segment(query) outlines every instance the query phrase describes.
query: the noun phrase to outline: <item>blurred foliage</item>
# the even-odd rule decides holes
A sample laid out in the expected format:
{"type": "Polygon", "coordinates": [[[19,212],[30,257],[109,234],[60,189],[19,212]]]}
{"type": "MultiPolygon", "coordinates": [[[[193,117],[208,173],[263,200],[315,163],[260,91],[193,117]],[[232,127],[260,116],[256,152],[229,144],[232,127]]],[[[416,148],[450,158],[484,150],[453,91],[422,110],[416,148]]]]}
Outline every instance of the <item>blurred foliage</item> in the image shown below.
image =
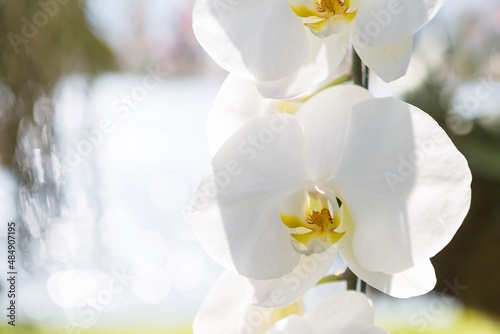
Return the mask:
{"type": "Polygon", "coordinates": [[[449,328],[409,328],[408,327],[402,328],[386,328],[393,334],[418,334],[422,333],[431,334],[496,334],[500,333],[500,323],[494,321],[477,312],[468,311],[458,319],[458,321],[449,328]]]}
{"type": "MultiPolygon", "coordinates": [[[[156,329],[146,327],[142,329],[138,330],[129,329],[127,330],[91,330],[80,329],[76,331],[73,327],[68,333],[95,334],[142,334],[146,333],[151,334],[192,334],[192,329],[188,326],[185,327],[156,328],[156,329]]],[[[16,325],[14,331],[15,333],[30,334],[60,334],[65,333],[60,330],[53,328],[40,328],[33,325],[25,324],[16,325]]],[[[11,326],[0,326],[0,333],[10,333],[9,330],[13,330],[11,326]]]]}
{"type": "MultiPolygon", "coordinates": [[[[407,94],[405,100],[428,112],[448,133],[458,148],[467,158],[473,175],[471,208],[465,221],[455,237],[445,249],[433,258],[438,278],[438,284],[435,291],[443,291],[448,288],[444,282],[457,280],[460,285],[466,285],[467,289],[457,297],[468,306],[483,310],[500,319],[500,271],[496,269],[500,262],[500,103],[497,116],[486,118],[478,117],[474,119],[450,117],[453,108],[451,100],[454,93],[460,86],[472,80],[500,81],[500,21],[495,23],[473,14],[468,14],[462,21],[461,29],[449,37],[444,55],[437,64],[427,68],[428,75],[421,86],[407,94]]],[[[491,333],[486,331],[476,330],[465,331],[461,330],[454,333],[491,333]]],[[[493,333],[499,333],[498,329],[493,333]]]]}
{"type": "MultiPolygon", "coordinates": [[[[496,334],[500,333],[500,322],[491,319],[481,313],[469,310],[460,316],[456,322],[449,327],[444,328],[436,327],[423,328],[409,327],[396,327],[390,328],[389,326],[379,325],[388,330],[393,334],[418,334],[422,333],[431,334],[484,334],[496,334]]],[[[84,334],[141,334],[145,333],[152,334],[192,334],[192,330],[189,326],[181,327],[149,328],[147,326],[139,330],[135,329],[95,330],[82,330],[77,332],[84,334]]],[[[16,325],[17,333],[30,334],[36,334],[59,333],[57,329],[47,328],[42,329],[32,325],[16,325]]],[[[7,332],[7,327],[0,326],[0,333],[7,332]]]]}
{"type": "MultiPolygon", "coordinates": [[[[17,125],[23,116],[32,114],[33,106],[37,98],[46,95],[50,95],[51,91],[61,77],[74,72],[93,74],[114,68],[114,61],[110,50],[91,30],[84,11],[85,2],[77,0],[51,1],[13,0],[0,0],[0,84],[3,82],[13,94],[15,99],[11,106],[4,106],[5,111],[0,109],[0,157],[3,164],[9,165],[15,150],[17,125]]],[[[0,97],[4,98],[8,94],[4,88],[4,93],[0,93],[0,97]]]]}
{"type": "Polygon", "coordinates": [[[19,209],[21,220],[18,236],[20,259],[29,259],[29,244],[31,236],[26,219],[27,214],[37,218],[41,225],[49,223],[47,217],[58,216],[61,182],[58,178],[57,144],[54,132],[52,97],[54,88],[62,77],[76,73],[91,75],[114,68],[114,59],[108,47],[91,30],[84,11],[85,1],[73,0],[0,0],[0,163],[6,168],[15,172],[19,186],[19,209]]]}
{"type": "Polygon", "coordinates": [[[4,325],[0,326],[0,333],[13,333],[32,334],[44,334],[44,333],[41,329],[34,325],[28,324],[22,324],[16,323],[16,327],[8,326],[4,325]]]}

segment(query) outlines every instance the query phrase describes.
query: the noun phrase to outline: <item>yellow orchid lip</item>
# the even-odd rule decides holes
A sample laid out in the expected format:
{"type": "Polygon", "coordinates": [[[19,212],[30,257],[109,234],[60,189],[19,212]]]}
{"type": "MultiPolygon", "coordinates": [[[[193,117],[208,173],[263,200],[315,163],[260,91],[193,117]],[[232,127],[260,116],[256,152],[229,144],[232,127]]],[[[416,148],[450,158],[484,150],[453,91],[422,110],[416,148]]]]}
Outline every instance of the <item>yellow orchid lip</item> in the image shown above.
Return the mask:
{"type": "Polygon", "coordinates": [[[346,1],[338,0],[318,0],[320,1],[316,1],[316,7],[318,11],[326,11],[333,14],[334,15],[340,15],[346,13],[350,6],[350,0],[344,0],[346,1]]]}
{"type": "Polygon", "coordinates": [[[289,1],[290,6],[297,16],[301,17],[305,20],[304,24],[310,28],[313,32],[322,37],[326,37],[332,33],[342,31],[344,26],[349,24],[356,17],[356,11],[348,12],[351,4],[350,0],[314,0],[314,6],[308,6],[301,2],[289,1]]]}
{"type": "Polygon", "coordinates": [[[287,215],[281,212],[281,220],[289,228],[294,229],[296,233],[291,233],[294,242],[294,246],[297,252],[307,255],[315,253],[321,253],[325,251],[340,240],[344,236],[345,232],[336,232],[341,224],[341,219],[339,215],[339,208],[337,203],[330,203],[327,197],[320,193],[310,191],[306,193],[307,201],[307,205],[305,213],[305,220],[293,215],[287,215]]]}

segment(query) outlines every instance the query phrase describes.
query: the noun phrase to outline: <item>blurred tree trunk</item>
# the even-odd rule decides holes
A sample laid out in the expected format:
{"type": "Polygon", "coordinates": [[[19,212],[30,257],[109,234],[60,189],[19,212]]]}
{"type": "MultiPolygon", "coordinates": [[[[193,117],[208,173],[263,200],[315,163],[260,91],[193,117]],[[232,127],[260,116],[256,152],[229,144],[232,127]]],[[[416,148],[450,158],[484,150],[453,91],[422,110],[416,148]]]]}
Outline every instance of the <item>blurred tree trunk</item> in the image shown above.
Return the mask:
{"type": "Polygon", "coordinates": [[[109,48],[92,31],[85,15],[85,1],[73,0],[0,0],[0,163],[16,175],[19,186],[18,208],[21,222],[18,229],[18,240],[26,269],[30,269],[30,257],[40,252],[40,236],[50,223],[50,218],[60,216],[62,183],[57,145],[54,129],[54,109],[52,103],[54,89],[62,77],[76,73],[91,77],[99,72],[114,69],[114,58],[109,48]]]}
{"type": "Polygon", "coordinates": [[[52,90],[62,76],[75,72],[92,74],[113,68],[113,57],[106,44],[99,40],[90,29],[84,11],[85,2],[76,0],[0,0],[0,81],[4,86],[0,91],[2,101],[0,112],[0,151],[1,163],[7,166],[12,165],[16,142],[16,135],[19,122],[25,116],[32,117],[34,104],[39,97],[50,96],[52,90]]]}

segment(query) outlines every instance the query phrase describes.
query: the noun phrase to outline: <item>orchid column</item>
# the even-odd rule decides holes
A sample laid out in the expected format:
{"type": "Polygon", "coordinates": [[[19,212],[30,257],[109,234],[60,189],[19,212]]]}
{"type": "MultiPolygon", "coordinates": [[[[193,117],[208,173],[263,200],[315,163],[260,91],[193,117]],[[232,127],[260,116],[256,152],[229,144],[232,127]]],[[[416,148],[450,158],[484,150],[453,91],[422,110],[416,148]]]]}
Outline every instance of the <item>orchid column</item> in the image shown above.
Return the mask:
{"type": "MultiPolygon", "coordinates": [[[[193,198],[191,221],[195,233],[206,251],[219,263],[230,271],[222,280],[239,280],[243,299],[237,308],[241,319],[246,319],[252,307],[277,308],[290,306],[323,278],[339,253],[351,272],[373,287],[392,296],[404,298],[428,293],[434,286],[436,281],[430,258],[446,246],[460,226],[469,208],[471,175],[466,160],[435,121],[422,110],[393,98],[375,99],[367,89],[367,73],[363,62],[384,80],[391,81],[405,74],[411,54],[412,34],[435,15],[442,2],[410,0],[361,0],[357,1],[323,0],[275,0],[233,1],[231,6],[221,7],[221,1],[198,0],[194,12],[194,27],[198,39],[207,52],[223,67],[231,72],[217,97],[210,117],[209,132],[218,135],[213,161],[193,198]],[[345,79],[331,81],[343,71],[351,44],[354,49],[351,75],[355,84],[341,84],[345,79]],[[306,268],[315,268],[305,276],[300,274],[306,268]]],[[[232,307],[231,298],[213,291],[203,304],[194,327],[196,333],[211,333],[205,324],[231,317],[217,311],[232,307]]],[[[285,316],[288,322],[280,330],[289,334],[294,326],[309,325],[314,333],[315,324],[285,316]]],[[[253,326],[251,333],[263,333],[280,318],[267,318],[270,323],[253,326]]],[[[238,324],[226,330],[230,333],[247,333],[238,324]]],[[[320,332],[331,333],[336,325],[329,322],[320,332]]],[[[365,333],[385,331],[367,326],[365,333]]]]}

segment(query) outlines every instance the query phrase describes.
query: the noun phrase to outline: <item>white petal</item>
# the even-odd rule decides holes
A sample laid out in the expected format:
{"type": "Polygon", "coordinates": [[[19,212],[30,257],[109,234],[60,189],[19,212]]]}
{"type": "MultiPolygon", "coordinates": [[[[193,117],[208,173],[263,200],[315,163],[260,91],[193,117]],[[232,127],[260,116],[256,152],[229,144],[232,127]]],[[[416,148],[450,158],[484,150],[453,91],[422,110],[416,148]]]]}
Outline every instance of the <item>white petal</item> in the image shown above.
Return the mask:
{"type": "Polygon", "coordinates": [[[410,36],[426,23],[433,18],[444,2],[443,0],[359,0],[359,8],[357,14],[356,30],[359,37],[365,44],[372,46],[382,46],[396,43],[410,36]]]}
{"type": "Polygon", "coordinates": [[[207,252],[224,267],[236,270],[239,274],[256,279],[271,279],[283,276],[295,268],[299,260],[299,256],[290,243],[290,230],[281,222],[280,207],[283,198],[298,189],[304,187],[307,179],[303,160],[303,133],[300,125],[294,116],[280,114],[260,117],[241,129],[224,144],[213,159],[212,167],[205,176],[193,198],[191,220],[194,231],[207,252]]]}
{"type": "Polygon", "coordinates": [[[371,302],[364,294],[353,291],[347,291],[332,295],[318,303],[305,314],[304,319],[311,325],[314,334],[326,334],[337,333],[337,330],[350,323],[355,322],[361,322],[369,324],[373,324],[373,311],[371,302]]]}
{"type": "Polygon", "coordinates": [[[309,325],[302,317],[295,315],[291,315],[277,322],[272,328],[265,332],[265,334],[313,334],[309,325]]]}
{"type": "Polygon", "coordinates": [[[327,19],[326,24],[323,28],[318,31],[313,28],[311,24],[307,24],[310,29],[310,32],[316,36],[323,38],[327,38],[333,34],[338,34],[349,30],[352,19],[343,15],[341,16],[334,16],[327,19]]]}
{"type": "Polygon", "coordinates": [[[273,1],[263,0],[241,1],[197,0],[193,14],[193,28],[198,41],[209,55],[223,68],[240,76],[252,79],[263,80],[276,80],[292,73],[308,58],[309,53],[305,27],[303,26],[301,18],[294,14],[287,1],[273,1]]]}
{"type": "Polygon", "coordinates": [[[358,322],[354,323],[351,323],[344,326],[335,334],[390,334],[389,332],[379,327],[364,323],[358,322]]]}
{"type": "Polygon", "coordinates": [[[299,189],[299,190],[285,197],[282,202],[280,209],[282,215],[291,217],[295,217],[302,222],[305,222],[307,218],[306,213],[308,207],[308,203],[306,193],[308,189],[299,189]]]}
{"type": "Polygon", "coordinates": [[[377,74],[380,78],[386,82],[391,82],[405,75],[408,69],[412,52],[413,37],[411,36],[391,45],[370,47],[363,44],[359,41],[354,41],[354,45],[357,53],[366,65],[377,74]]]}
{"type": "Polygon", "coordinates": [[[373,97],[367,90],[358,86],[350,85],[340,85],[324,90],[303,104],[298,113],[296,114],[304,129],[305,141],[305,155],[310,174],[313,180],[323,179],[327,178],[332,174],[336,167],[344,144],[344,138],[352,107],[356,104],[362,101],[373,97]]]}
{"type": "Polygon", "coordinates": [[[292,272],[280,278],[272,280],[248,280],[251,296],[253,297],[252,304],[263,307],[284,307],[294,302],[304,295],[309,289],[315,286],[318,281],[324,277],[333,263],[337,253],[336,247],[330,247],[328,250],[320,254],[316,254],[309,256],[301,256],[300,262],[292,272]]]}
{"type": "Polygon", "coordinates": [[[205,298],[193,322],[193,334],[228,334],[237,333],[260,334],[272,325],[273,314],[275,310],[255,307],[250,304],[245,291],[245,279],[239,275],[226,271],[218,280],[205,298]]]}
{"type": "Polygon", "coordinates": [[[358,10],[359,6],[359,0],[351,0],[351,4],[349,8],[348,12],[352,12],[358,10]]]}
{"type": "Polygon", "coordinates": [[[346,29],[341,33],[332,35],[327,38],[319,38],[309,33],[308,38],[310,46],[310,54],[308,60],[298,69],[293,73],[281,79],[273,81],[260,81],[256,82],[259,92],[265,97],[285,99],[295,98],[306,94],[318,89],[347,71],[348,62],[343,62],[349,49],[350,29],[346,29]]]}
{"type": "Polygon", "coordinates": [[[367,100],[356,105],[352,112],[342,157],[338,168],[328,186],[336,190],[344,204],[351,212],[355,226],[353,241],[354,254],[357,260],[366,270],[391,274],[401,272],[433,256],[448,244],[460,226],[469,209],[471,175],[466,160],[453,144],[444,131],[431,117],[416,107],[392,98],[367,100]]]}
{"type": "Polygon", "coordinates": [[[229,74],[220,89],[214,101],[211,112],[208,117],[207,132],[208,130],[208,141],[210,150],[213,156],[217,151],[228,138],[251,120],[259,116],[269,113],[278,112],[275,101],[263,98],[257,90],[253,81],[243,79],[233,74],[229,74]]]}
{"type": "Polygon", "coordinates": [[[343,217],[343,226],[347,231],[346,235],[339,241],[339,247],[342,258],[346,264],[354,274],[371,286],[391,296],[399,298],[407,298],[422,295],[427,293],[433,289],[436,283],[436,278],[433,266],[429,260],[424,260],[418,265],[400,273],[390,275],[379,272],[375,272],[367,270],[360,265],[354,256],[352,242],[354,226],[350,212],[344,208],[343,217]]]}

